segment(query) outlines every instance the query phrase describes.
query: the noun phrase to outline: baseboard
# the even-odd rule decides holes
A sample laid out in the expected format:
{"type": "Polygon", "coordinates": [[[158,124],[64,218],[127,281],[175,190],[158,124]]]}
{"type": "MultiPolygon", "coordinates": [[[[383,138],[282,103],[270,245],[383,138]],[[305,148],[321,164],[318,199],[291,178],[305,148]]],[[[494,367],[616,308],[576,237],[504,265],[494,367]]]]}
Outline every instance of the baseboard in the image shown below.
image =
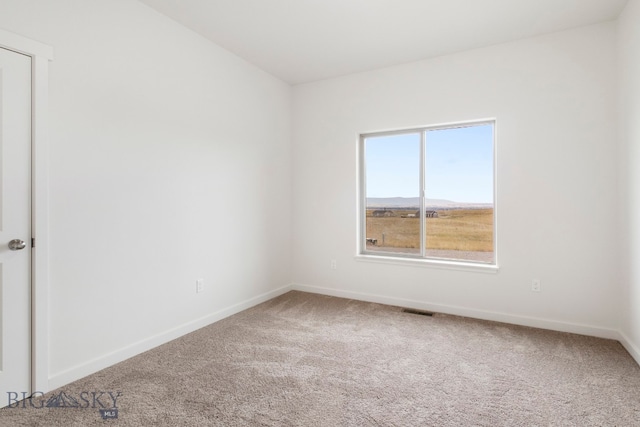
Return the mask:
{"type": "Polygon", "coordinates": [[[215,312],[135,343],[87,362],[51,376],[48,382],[49,390],[37,390],[43,392],[56,389],[137,355],[194,331],[281,295],[291,290],[291,286],[287,285],[271,291],[254,297],[215,312]]]}
{"type": "Polygon", "coordinates": [[[301,291],[363,301],[410,308],[480,319],[563,332],[573,333],[609,339],[620,340],[620,331],[587,325],[570,323],[546,319],[523,316],[506,313],[488,311],[456,306],[429,303],[421,301],[351,291],[297,284],[293,284],[291,289],[301,291]]]}
{"type": "Polygon", "coordinates": [[[618,340],[638,364],[640,365],[640,348],[636,345],[633,342],[624,332],[619,332],[618,340]]]}

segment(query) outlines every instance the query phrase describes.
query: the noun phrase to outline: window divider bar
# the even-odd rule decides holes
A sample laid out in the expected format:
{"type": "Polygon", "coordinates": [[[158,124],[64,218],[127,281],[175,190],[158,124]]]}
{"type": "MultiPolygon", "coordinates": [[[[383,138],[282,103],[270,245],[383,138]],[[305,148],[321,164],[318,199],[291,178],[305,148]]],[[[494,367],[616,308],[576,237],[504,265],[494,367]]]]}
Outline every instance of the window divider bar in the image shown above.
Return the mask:
{"type": "Polygon", "coordinates": [[[426,163],[425,165],[426,147],[426,130],[420,133],[420,190],[420,205],[419,209],[420,223],[420,253],[422,258],[426,258],[426,227],[425,214],[426,210],[425,199],[425,171],[426,163]]]}
{"type": "Polygon", "coordinates": [[[360,210],[360,231],[359,252],[366,252],[366,230],[367,218],[366,214],[368,206],[367,205],[366,167],[366,137],[361,135],[359,143],[360,152],[358,161],[360,166],[360,184],[359,188],[360,192],[360,201],[361,205],[360,210]]]}

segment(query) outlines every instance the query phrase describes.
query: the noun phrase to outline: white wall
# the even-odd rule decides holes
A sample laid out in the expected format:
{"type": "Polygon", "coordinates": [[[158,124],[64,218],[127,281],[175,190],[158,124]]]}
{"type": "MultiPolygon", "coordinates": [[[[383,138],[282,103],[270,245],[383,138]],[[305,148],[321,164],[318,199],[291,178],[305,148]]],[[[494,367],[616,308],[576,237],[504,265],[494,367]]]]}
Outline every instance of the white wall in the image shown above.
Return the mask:
{"type": "Polygon", "coordinates": [[[616,23],[607,23],[360,74],[294,87],[293,120],[293,279],[298,289],[434,309],[441,311],[611,337],[617,336],[621,300],[619,278],[619,232],[617,224],[616,55],[616,23]],[[358,133],[484,118],[497,117],[498,188],[497,195],[499,273],[495,274],[393,265],[356,261],[356,149],[358,133]],[[541,278],[542,293],[530,292],[531,278],[541,278]],[[338,270],[330,270],[330,259],[337,259],[338,270]]]}
{"type": "Polygon", "coordinates": [[[631,0],[619,19],[619,72],[621,161],[621,182],[623,191],[621,199],[621,210],[624,214],[622,222],[625,226],[624,238],[621,242],[624,253],[626,287],[623,294],[624,307],[623,305],[624,319],[622,329],[626,339],[627,348],[640,362],[640,265],[638,261],[640,257],[640,170],[638,166],[640,161],[640,0],[631,0]]]}
{"type": "Polygon", "coordinates": [[[290,282],[290,87],[136,1],[123,0],[0,0],[0,28],[54,46],[56,59],[50,64],[50,371],[52,387],[58,386],[193,328],[242,307],[278,293],[290,282]],[[205,278],[205,293],[195,295],[195,279],[205,278]]]}

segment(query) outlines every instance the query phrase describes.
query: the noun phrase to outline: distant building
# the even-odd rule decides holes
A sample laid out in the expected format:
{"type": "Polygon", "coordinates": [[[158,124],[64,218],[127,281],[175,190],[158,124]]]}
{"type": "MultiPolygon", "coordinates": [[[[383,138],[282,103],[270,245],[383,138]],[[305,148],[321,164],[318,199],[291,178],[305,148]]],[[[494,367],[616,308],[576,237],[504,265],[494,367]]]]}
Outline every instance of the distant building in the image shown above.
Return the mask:
{"type": "Polygon", "coordinates": [[[393,211],[388,210],[384,209],[386,210],[376,210],[372,212],[372,216],[375,217],[391,217],[395,216],[393,212],[393,211]]]}
{"type": "MultiPolygon", "coordinates": [[[[425,212],[425,217],[428,218],[438,218],[438,212],[433,210],[428,210],[426,211],[425,212]]],[[[420,213],[420,211],[416,211],[415,216],[418,217],[419,217],[420,213]]]]}

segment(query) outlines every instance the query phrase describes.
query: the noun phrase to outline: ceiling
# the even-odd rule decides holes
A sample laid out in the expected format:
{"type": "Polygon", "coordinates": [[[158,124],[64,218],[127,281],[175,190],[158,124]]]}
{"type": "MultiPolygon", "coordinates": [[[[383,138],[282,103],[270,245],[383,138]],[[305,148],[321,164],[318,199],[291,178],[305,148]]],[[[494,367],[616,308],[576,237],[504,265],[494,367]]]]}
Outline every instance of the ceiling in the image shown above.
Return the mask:
{"type": "Polygon", "coordinates": [[[620,14],[628,0],[139,0],[286,82],[296,84],[314,81],[413,61],[614,19],[620,14]]]}

